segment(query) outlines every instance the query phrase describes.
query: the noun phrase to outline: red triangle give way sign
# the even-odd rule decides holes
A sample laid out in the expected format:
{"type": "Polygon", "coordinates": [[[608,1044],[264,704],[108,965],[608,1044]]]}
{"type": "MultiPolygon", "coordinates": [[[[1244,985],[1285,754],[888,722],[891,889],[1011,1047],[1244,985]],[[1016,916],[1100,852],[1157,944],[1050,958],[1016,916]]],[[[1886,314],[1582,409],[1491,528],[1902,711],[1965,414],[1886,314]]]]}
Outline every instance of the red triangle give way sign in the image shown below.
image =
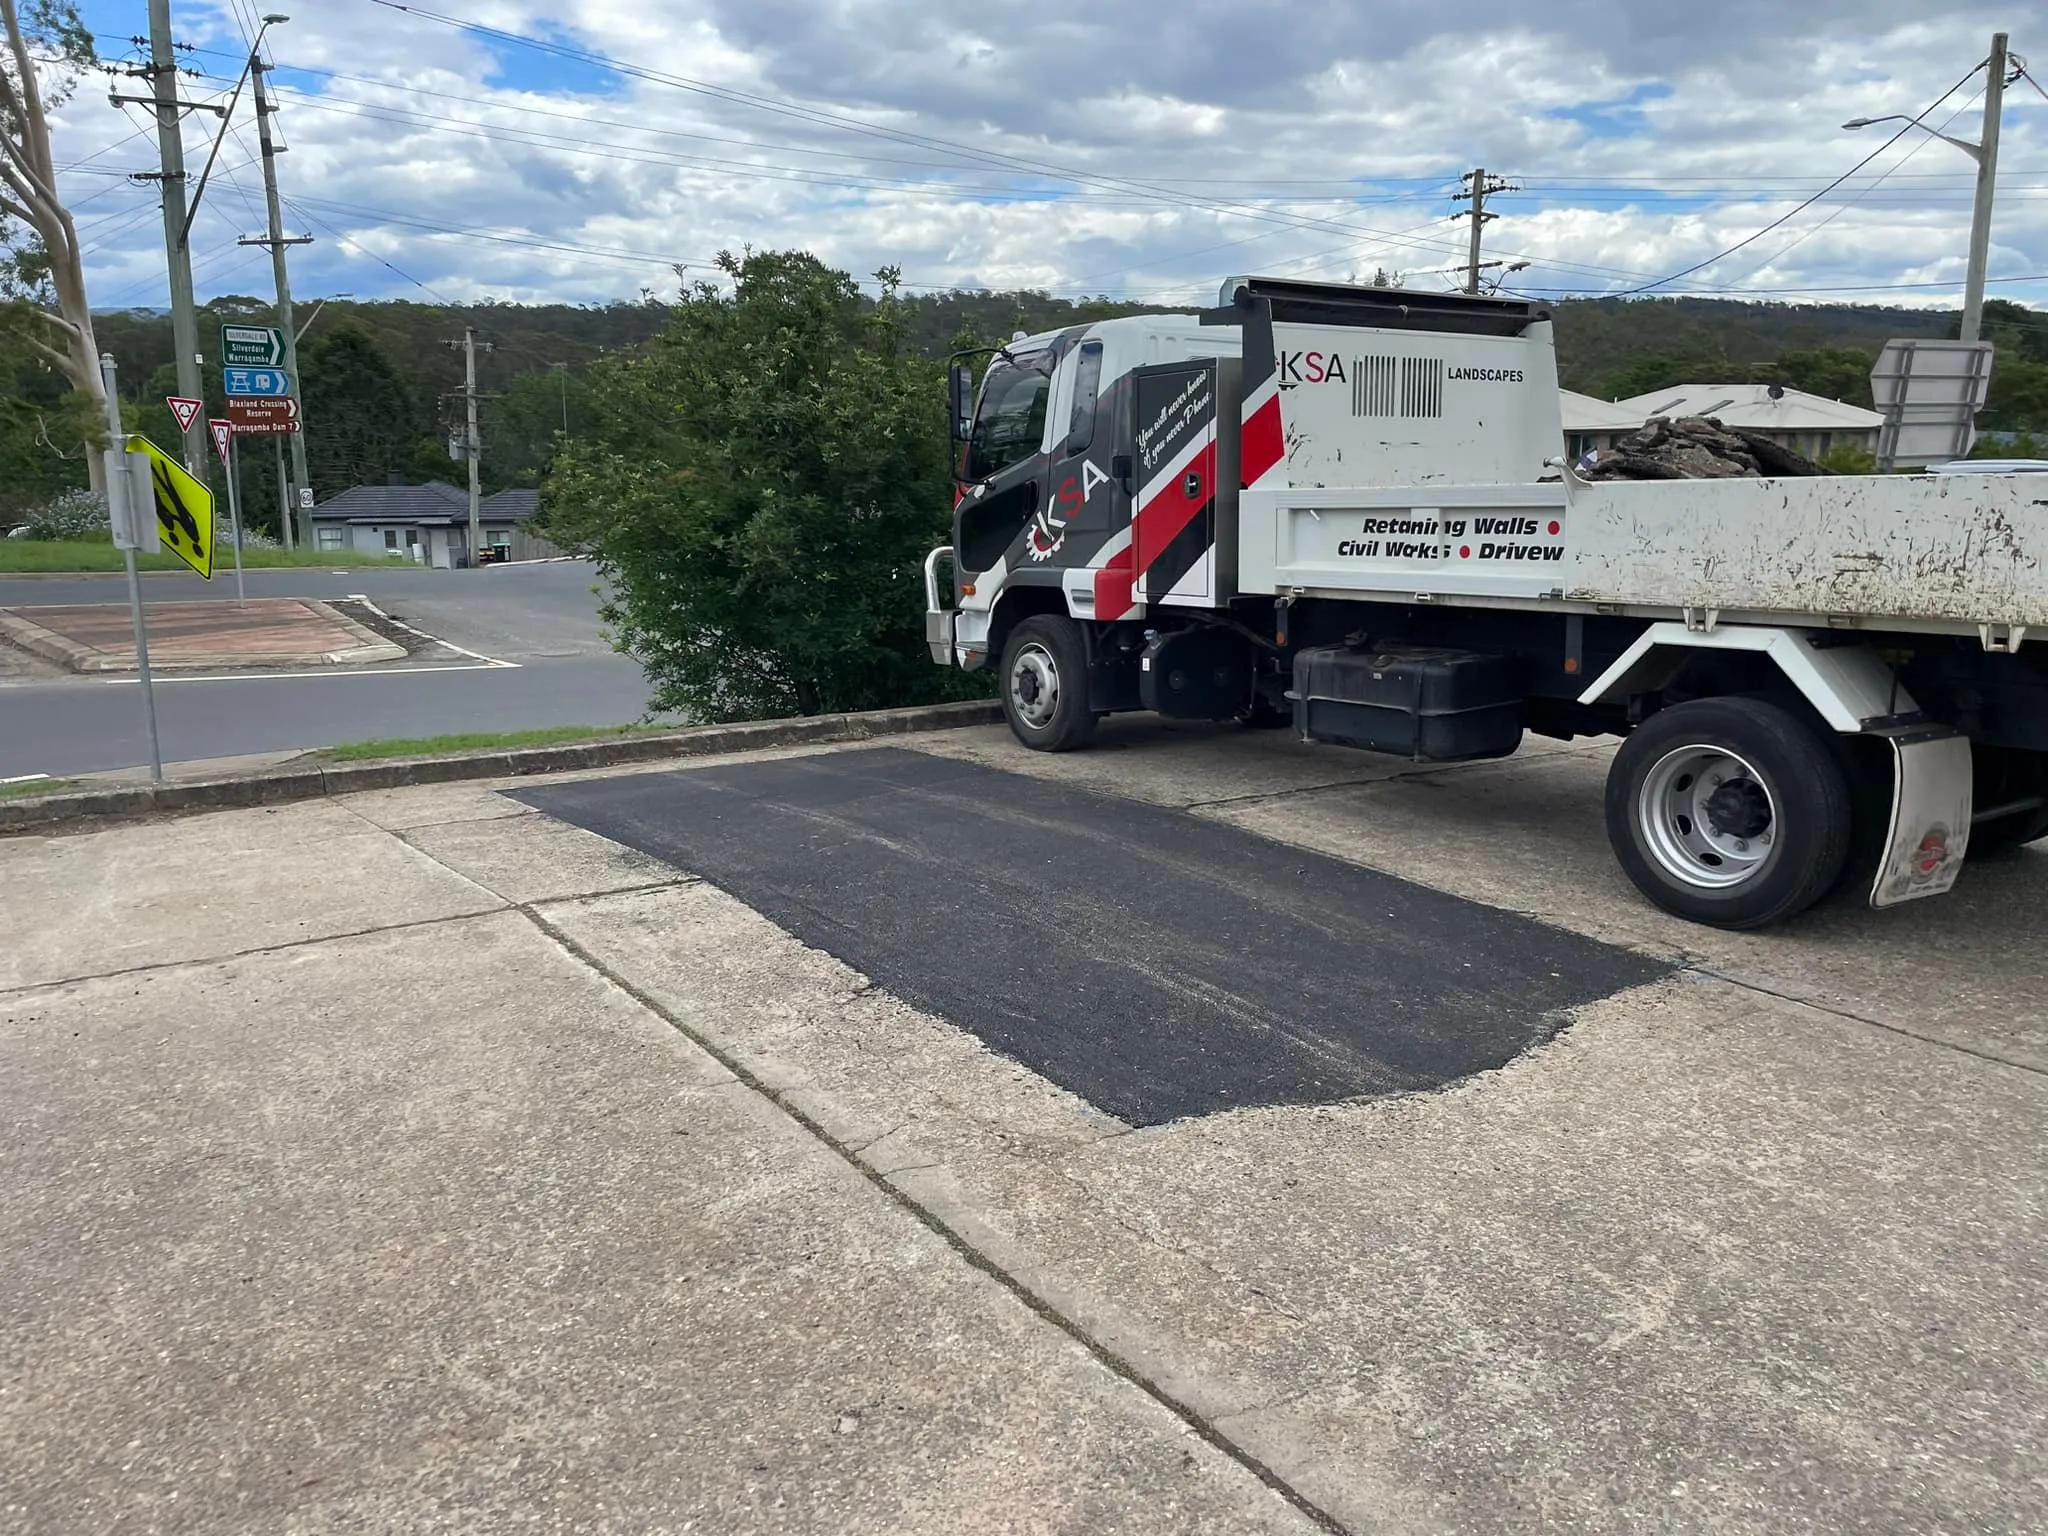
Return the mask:
{"type": "Polygon", "coordinates": [[[166,399],[181,432],[189,431],[203,407],[203,400],[172,396],[166,399]]]}

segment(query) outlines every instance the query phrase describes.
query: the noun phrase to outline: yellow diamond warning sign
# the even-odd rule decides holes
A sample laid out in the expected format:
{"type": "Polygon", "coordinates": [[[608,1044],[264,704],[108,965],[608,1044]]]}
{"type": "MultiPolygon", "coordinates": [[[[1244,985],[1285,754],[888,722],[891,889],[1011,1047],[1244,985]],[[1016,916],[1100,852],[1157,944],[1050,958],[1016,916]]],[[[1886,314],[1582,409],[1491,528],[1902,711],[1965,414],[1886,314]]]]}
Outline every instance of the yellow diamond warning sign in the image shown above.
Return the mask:
{"type": "Polygon", "coordinates": [[[141,435],[129,435],[125,446],[130,455],[145,456],[162,548],[181,559],[206,580],[212,578],[214,554],[214,526],[213,497],[206,487],[161,449],[141,435]]]}

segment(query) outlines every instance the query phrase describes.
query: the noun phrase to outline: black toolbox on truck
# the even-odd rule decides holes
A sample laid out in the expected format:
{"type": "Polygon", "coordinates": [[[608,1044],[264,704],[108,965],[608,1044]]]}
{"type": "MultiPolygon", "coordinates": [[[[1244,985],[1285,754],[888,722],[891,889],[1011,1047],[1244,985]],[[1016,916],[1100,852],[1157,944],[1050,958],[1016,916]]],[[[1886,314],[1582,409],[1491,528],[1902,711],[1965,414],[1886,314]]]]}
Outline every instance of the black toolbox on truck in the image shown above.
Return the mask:
{"type": "Polygon", "coordinates": [[[1422,760],[1443,761],[1506,756],[1518,749],[1522,735],[1522,660],[1514,656],[1437,647],[1391,644],[1302,649],[1294,658],[1292,696],[1295,727],[1304,737],[1422,760]]]}

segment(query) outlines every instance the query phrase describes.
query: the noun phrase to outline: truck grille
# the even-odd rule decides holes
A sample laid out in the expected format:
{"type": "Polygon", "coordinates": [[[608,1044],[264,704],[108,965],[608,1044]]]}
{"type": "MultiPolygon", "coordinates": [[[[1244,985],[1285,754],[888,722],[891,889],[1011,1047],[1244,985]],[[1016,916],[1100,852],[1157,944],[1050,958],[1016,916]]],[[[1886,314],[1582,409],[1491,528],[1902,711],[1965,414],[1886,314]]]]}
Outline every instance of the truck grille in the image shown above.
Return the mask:
{"type": "Polygon", "coordinates": [[[1441,418],[1445,367],[1443,359],[1370,355],[1357,358],[1352,379],[1353,416],[1364,418],[1441,418]]]}

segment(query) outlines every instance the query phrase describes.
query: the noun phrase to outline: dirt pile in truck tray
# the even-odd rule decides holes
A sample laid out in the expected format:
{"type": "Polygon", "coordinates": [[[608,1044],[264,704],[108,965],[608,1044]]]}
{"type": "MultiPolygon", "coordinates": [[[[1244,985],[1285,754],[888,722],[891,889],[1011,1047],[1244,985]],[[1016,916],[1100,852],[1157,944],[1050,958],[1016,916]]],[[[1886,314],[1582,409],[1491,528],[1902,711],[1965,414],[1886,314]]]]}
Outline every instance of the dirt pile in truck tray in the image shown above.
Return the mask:
{"type": "Polygon", "coordinates": [[[1728,428],[1715,418],[1672,418],[1652,418],[1644,427],[1617,439],[1611,449],[1602,451],[1581,475],[1590,480],[1657,480],[1825,475],[1829,472],[1814,462],[1760,434],[1728,428]]]}

